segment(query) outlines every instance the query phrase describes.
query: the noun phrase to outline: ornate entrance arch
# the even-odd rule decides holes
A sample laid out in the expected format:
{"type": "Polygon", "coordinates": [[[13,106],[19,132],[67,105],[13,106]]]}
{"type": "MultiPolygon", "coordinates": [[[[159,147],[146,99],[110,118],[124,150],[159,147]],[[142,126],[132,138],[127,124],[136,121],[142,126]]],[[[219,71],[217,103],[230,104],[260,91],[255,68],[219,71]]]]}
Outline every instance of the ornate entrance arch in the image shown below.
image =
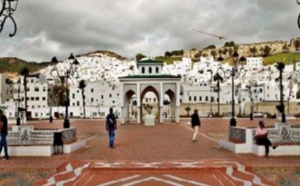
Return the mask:
{"type": "Polygon", "coordinates": [[[158,122],[163,123],[165,118],[164,115],[164,94],[167,94],[170,98],[171,117],[171,121],[174,122],[179,123],[180,119],[179,120],[180,104],[180,81],[181,77],[179,76],[164,75],[148,76],[138,76],[140,75],[135,76],[119,77],[121,89],[120,97],[121,105],[121,113],[122,111],[121,119],[121,123],[129,122],[130,118],[130,110],[129,106],[130,104],[130,100],[135,93],[136,97],[136,123],[140,124],[143,120],[142,115],[142,100],[145,94],[150,91],[154,92],[156,94],[158,101],[158,122]]]}

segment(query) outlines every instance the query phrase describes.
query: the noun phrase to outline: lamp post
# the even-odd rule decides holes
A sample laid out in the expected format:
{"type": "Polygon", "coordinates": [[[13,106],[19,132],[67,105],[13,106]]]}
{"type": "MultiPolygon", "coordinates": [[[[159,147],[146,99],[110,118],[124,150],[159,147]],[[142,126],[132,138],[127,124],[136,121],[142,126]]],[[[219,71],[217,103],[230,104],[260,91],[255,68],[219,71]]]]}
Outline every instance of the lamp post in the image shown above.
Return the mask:
{"type": "Polygon", "coordinates": [[[230,121],[230,126],[236,126],[235,112],[235,108],[234,89],[234,79],[239,77],[241,76],[245,76],[245,69],[242,67],[241,67],[240,71],[236,65],[239,56],[236,50],[233,55],[234,61],[234,66],[230,69],[232,70],[227,69],[229,70],[224,71],[222,67],[218,69],[218,73],[221,74],[223,74],[226,78],[230,78],[231,76],[231,82],[232,88],[231,86],[232,92],[231,104],[232,108],[232,117],[230,121]]]}
{"type": "Polygon", "coordinates": [[[280,104],[276,106],[276,107],[281,114],[282,112],[281,120],[282,118],[282,123],[285,123],[286,121],[285,109],[284,100],[283,90],[282,79],[283,79],[282,75],[285,65],[284,63],[280,62],[279,61],[276,65],[276,67],[279,72],[279,78],[278,76],[279,81],[280,97],[280,104]]]}
{"type": "Polygon", "coordinates": [[[18,89],[17,90],[18,95],[17,100],[17,113],[16,124],[17,126],[20,125],[20,111],[19,113],[20,107],[20,86],[21,82],[20,77],[17,82],[18,89]]]}
{"type": "Polygon", "coordinates": [[[16,34],[17,30],[17,26],[15,21],[13,17],[12,16],[14,12],[15,11],[16,11],[18,3],[18,0],[1,0],[0,5],[0,33],[1,33],[4,27],[5,21],[6,23],[7,18],[10,18],[13,24],[14,28],[13,33],[11,33],[10,32],[9,37],[13,37],[16,34]]]}
{"type": "Polygon", "coordinates": [[[209,72],[210,72],[210,97],[209,95],[210,101],[210,115],[208,116],[212,117],[212,86],[213,74],[212,76],[213,72],[211,69],[206,70],[209,72]]]}
{"type": "MultiPolygon", "coordinates": [[[[68,82],[68,78],[75,75],[77,72],[77,65],[79,65],[79,64],[78,60],[74,57],[72,53],[68,59],[70,62],[70,67],[65,70],[67,71],[64,72],[60,71],[59,72],[57,68],[53,68],[50,73],[51,73],[52,76],[55,77],[59,78],[62,83],[63,87],[64,85],[64,80],[66,83],[65,89],[64,96],[65,113],[64,122],[63,124],[64,128],[68,128],[70,127],[70,123],[68,114],[69,100],[69,95],[68,82]]],[[[57,61],[56,57],[52,57],[52,62],[57,62],[57,61]]]]}

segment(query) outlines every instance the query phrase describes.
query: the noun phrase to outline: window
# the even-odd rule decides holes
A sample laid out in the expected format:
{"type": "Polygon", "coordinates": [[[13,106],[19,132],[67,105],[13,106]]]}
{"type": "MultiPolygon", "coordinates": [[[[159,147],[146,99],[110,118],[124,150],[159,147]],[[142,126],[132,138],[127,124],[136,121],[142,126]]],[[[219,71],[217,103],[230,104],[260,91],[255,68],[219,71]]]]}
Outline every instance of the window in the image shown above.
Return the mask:
{"type": "Polygon", "coordinates": [[[32,105],[32,109],[36,108],[34,107],[36,106],[32,105]]]}
{"type": "Polygon", "coordinates": [[[94,91],[94,89],[92,87],[91,90],[92,94],[94,91]]]}
{"type": "Polygon", "coordinates": [[[77,106],[80,106],[80,102],[78,100],[77,102],[77,106]]]}
{"type": "Polygon", "coordinates": [[[72,93],[72,99],[75,99],[75,93],[72,93]]]}
{"type": "Polygon", "coordinates": [[[36,101],[39,101],[39,97],[36,97],[36,101]]]}
{"type": "Polygon", "coordinates": [[[110,99],[112,96],[112,94],[109,94],[110,99]]]}
{"type": "Polygon", "coordinates": [[[202,96],[199,96],[199,101],[202,101],[202,96]]]}
{"type": "Polygon", "coordinates": [[[46,87],[43,87],[43,92],[46,92],[46,87]]]}
{"type": "Polygon", "coordinates": [[[156,102],[156,98],[153,98],[153,102],[156,102]]]}
{"type": "Polygon", "coordinates": [[[194,97],[194,101],[197,101],[197,97],[195,95],[194,97]]]}
{"type": "Polygon", "coordinates": [[[160,68],[156,67],[156,73],[159,73],[159,69],[160,68]]]}
{"type": "Polygon", "coordinates": [[[31,83],[34,83],[34,79],[31,79],[31,83]]]}
{"type": "Polygon", "coordinates": [[[149,67],[149,73],[152,74],[152,67],[149,67]]]}
{"type": "Polygon", "coordinates": [[[113,99],[112,103],[114,104],[115,102],[113,99]]]}
{"type": "Polygon", "coordinates": [[[191,96],[189,96],[189,101],[191,101],[191,96]]]}
{"type": "Polygon", "coordinates": [[[142,74],[146,73],[145,72],[145,68],[143,66],[142,68],[142,74]]]}
{"type": "Polygon", "coordinates": [[[91,102],[95,101],[94,100],[94,98],[91,98],[91,102]]]}
{"type": "Polygon", "coordinates": [[[42,97],[42,100],[45,101],[46,99],[46,97],[42,97]]]}
{"type": "Polygon", "coordinates": [[[208,96],[206,96],[205,99],[205,101],[208,101],[208,96]]]}
{"type": "Polygon", "coordinates": [[[31,101],[34,101],[34,97],[31,97],[31,101]]]}

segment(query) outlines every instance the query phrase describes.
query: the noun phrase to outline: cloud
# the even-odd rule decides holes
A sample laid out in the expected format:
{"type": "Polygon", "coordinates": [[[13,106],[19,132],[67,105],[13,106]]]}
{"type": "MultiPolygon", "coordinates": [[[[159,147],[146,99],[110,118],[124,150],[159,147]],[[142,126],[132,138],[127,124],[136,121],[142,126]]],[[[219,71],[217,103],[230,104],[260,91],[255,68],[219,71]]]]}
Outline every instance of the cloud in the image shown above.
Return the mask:
{"type": "Polygon", "coordinates": [[[140,53],[150,56],[164,55],[165,51],[196,48],[201,49],[209,44],[222,45],[225,43],[213,37],[192,31],[196,29],[222,36],[226,36],[229,40],[233,40],[237,43],[247,43],[271,40],[288,40],[293,37],[297,37],[299,30],[296,23],[300,7],[293,1],[275,0],[271,1],[253,0],[212,0],[208,1],[200,0],[185,0],[181,1],[167,0],[154,0],[150,1],[142,0],[53,0],[49,1],[32,0],[28,1],[20,1],[18,8],[14,15],[18,27],[18,31],[15,37],[9,39],[7,35],[12,25],[5,26],[5,30],[0,35],[0,56],[18,57],[30,61],[49,61],[54,55],[61,59],[66,59],[70,53],[78,54],[98,50],[110,50],[126,57],[131,58],[140,53]]]}

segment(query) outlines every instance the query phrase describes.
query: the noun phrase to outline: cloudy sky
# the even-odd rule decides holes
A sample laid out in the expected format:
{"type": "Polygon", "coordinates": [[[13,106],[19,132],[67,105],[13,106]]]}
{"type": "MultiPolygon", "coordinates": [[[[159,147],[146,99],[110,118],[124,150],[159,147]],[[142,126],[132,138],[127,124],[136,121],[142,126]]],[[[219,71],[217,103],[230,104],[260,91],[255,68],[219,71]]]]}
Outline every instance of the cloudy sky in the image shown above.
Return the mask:
{"type": "Polygon", "coordinates": [[[8,34],[13,29],[9,19],[0,35],[0,57],[17,57],[29,61],[50,61],[54,55],[60,60],[66,59],[71,53],[78,54],[99,50],[109,50],[132,59],[138,52],[150,56],[164,55],[165,51],[178,50],[182,49],[187,50],[194,48],[201,49],[210,44],[220,46],[225,43],[210,36],[193,31],[193,29],[200,30],[225,37],[238,43],[249,43],[273,40],[287,40],[299,36],[300,31],[297,25],[297,20],[300,9],[295,0],[46,0],[20,0],[17,10],[14,15],[18,29],[16,36],[9,38],[8,34]]]}

